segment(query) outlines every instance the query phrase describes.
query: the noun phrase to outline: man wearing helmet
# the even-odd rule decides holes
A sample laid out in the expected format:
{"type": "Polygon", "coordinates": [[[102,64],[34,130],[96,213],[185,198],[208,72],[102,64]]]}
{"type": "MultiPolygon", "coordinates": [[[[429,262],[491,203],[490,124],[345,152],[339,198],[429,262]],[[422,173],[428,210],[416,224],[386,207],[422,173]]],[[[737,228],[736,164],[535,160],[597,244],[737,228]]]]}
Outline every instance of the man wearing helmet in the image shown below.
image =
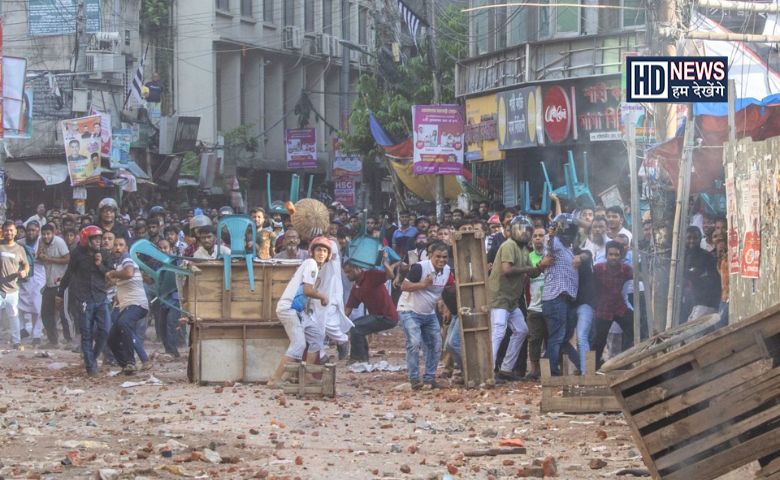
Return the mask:
{"type": "Polygon", "coordinates": [[[274,386],[283,376],[285,364],[298,363],[302,360],[308,344],[308,351],[305,358],[308,363],[317,363],[324,340],[325,334],[325,326],[316,324],[311,317],[311,300],[318,300],[322,306],[326,306],[330,303],[327,294],[317,289],[319,271],[320,267],[330,258],[332,245],[330,240],[324,237],[317,237],[311,241],[310,248],[311,258],[304,260],[293,275],[277,304],[276,313],[288,336],[290,343],[285,355],[281,360],[276,370],[268,382],[267,386],[274,386]],[[305,320],[301,321],[302,315],[305,320]]]}
{"type": "Polygon", "coordinates": [[[81,349],[88,376],[97,375],[97,359],[105,347],[110,321],[110,312],[107,297],[106,273],[114,269],[110,252],[101,249],[103,231],[95,225],[82,228],[78,246],[73,250],[67,270],[60,283],[57,296],[55,300],[58,307],[62,304],[62,300],[65,290],[69,288],[69,294],[73,308],[71,314],[78,325],[81,333],[81,349]]]}
{"type": "Polygon", "coordinates": [[[17,281],[28,276],[30,266],[27,259],[27,255],[23,247],[16,243],[16,225],[11,221],[6,221],[2,227],[2,240],[0,240],[0,306],[5,312],[10,324],[11,345],[18,350],[21,346],[20,327],[18,313],[19,287],[17,281]]]}
{"type": "Polygon", "coordinates": [[[116,237],[123,237],[127,240],[129,240],[129,235],[126,227],[117,221],[118,207],[117,201],[112,198],[108,197],[100,201],[98,208],[98,217],[97,226],[103,231],[110,231],[114,233],[116,237]]]}
{"type": "Polygon", "coordinates": [[[528,333],[528,329],[523,313],[519,307],[520,299],[524,294],[529,277],[537,277],[541,270],[531,265],[529,258],[529,244],[533,230],[533,225],[527,217],[518,214],[510,223],[510,239],[501,244],[497,252],[494,266],[491,271],[487,285],[490,296],[490,314],[492,329],[492,340],[493,362],[495,364],[497,353],[506,333],[507,325],[512,332],[503,361],[499,369],[498,376],[499,380],[514,380],[513,368],[518,359],[522,345],[528,333]]]}

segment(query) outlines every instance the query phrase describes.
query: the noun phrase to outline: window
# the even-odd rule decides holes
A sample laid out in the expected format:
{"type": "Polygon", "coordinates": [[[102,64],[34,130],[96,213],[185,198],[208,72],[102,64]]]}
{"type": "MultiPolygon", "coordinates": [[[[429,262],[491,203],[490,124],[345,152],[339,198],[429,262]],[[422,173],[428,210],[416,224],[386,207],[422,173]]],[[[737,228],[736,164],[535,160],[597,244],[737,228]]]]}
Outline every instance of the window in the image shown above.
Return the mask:
{"type": "Polygon", "coordinates": [[[229,11],[230,9],[230,4],[229,0],[216,0],[216,7],[218,10],[229,11]]]}
{"type": "Polygon", "coordinates": [[[333,35],[333,0],[322,0],[322,17],[323,21],[322,32],[326,34],[333,35]]]}
{"type": "Polygon", "coordinates": [[[642,26],[646,24],[646,16],[645,7],[643,4],[642,0],[622,0],[622,6],[630,8],[639,8],[639,10],[630,10],[632,9],[622,10],[622,28],[628,28],[642,26]]]}
{"type": "Polygon", "coordinates": [[[500,50],[506,48],[507,44],[507,12],[506,7],[494,9],[495,19],[495,49],[500,50]]]}
{"type": "MultiPolygon", "coordinates": [[[[576,7],[544,7],[539,9],[539,38],[549,37],[578,35],[580,31],[580,8],[576,7]]],[[[570,0],[542,0],[541,3],[572,3],[570,0]]]]}
{"type": "Polygon", "coordinates": [[[274,0],[263,0],[263,20],[269,23],[273,23],[274,19],[274,0]]]}
{"type": "Polygon", "coordinates": [[[252,17],[253,15],[253,0],[241,0],[241,16],[248,17],[252,17]]]}
{"type": "Polygon", "coordinates": [[[283,21],[283,25],[295,25],[295,0],[284,0],[283,21]]]}
{"type": "Polygon", "coordinates": [[[314,6],[314,0],[304,0],[304,27],[306,32],[315,32],[314,6]]]}
{"type": "Polygon", "coordinates": [[[362,45],[368,45],[368,9],[364,7],[359,7],[358,14],[358,43],[362,45]]]}

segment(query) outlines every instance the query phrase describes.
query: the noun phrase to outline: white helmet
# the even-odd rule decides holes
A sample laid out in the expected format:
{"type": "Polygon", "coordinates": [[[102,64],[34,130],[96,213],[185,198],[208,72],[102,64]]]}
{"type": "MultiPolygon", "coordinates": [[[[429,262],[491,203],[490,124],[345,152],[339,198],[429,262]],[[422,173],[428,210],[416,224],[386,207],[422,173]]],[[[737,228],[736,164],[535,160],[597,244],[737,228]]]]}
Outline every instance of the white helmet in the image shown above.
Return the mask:
{"type": "Polygon", "coordinates": [[[112,197],[108,197],[101,200],[98,205],[98,210],[102,210],[102,209],[107,207],[112,208],[115,210],[118,210],[118,205],[115,199],[111,198],[112,197]]]}
{"type": "Polygon", "coordinates": [[[191,218],[189,225],[191,230],[207,226],[213,226],[212,220],[208,216],[204,215],[196,215],[191,218]]]}

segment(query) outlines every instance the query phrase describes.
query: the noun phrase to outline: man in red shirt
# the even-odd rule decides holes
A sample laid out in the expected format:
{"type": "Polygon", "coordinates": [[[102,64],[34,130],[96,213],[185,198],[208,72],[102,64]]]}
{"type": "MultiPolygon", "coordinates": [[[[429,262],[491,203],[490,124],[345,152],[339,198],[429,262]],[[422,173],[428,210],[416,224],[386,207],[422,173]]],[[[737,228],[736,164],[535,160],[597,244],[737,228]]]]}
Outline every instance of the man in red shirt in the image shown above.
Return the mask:
{"type": "Polygon", "coordinates": [[[349,317],[353,309],[363,303],[368,314],[353,320],[354,326],[350,332],[351,343],[350,354],[350,363],[357,362],[369,362],[369,350],[366,335],[386,330],[396,326],[399,318],[396,308],[385,285],[387,281],[393,279],[393,271],[385,252],[384,261],[384,270],[370,269],[363,269],[347,260],[343,267],[344,273],[353,284],[349,297],[345,306],[345,314],[349,317]]]}
{"type": "Polygon", "coordinates": [[[606,262],[594,265],[594,274],[596,299],[595,304],[595,341],[591,344],[596,353],[597,367],[600,369],[602,356],[612,322],[617,322],[623,331],[623,334],[633,338],[633,318],[623,298],[622,291],[624,284],[633,278],[632,268],[622,262],[624,247],[622,243],[615,241],[609,241],[606,245],[606,262]]]}

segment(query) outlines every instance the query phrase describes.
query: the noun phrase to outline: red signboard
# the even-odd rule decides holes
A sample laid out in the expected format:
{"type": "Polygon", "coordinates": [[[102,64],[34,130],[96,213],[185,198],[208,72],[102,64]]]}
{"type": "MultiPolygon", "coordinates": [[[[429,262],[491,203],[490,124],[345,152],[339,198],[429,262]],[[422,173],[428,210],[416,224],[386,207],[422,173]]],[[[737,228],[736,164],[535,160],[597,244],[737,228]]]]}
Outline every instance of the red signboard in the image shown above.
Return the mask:
{"type": "Polygon", "coordinates": [[[568,137],[572,129],[573,107],[568,94],[564,88],[560,86],[552,86],[545,91],[543,99],[543,110],[544,128],[548,138],[553,143],[560,143],[568,137]]]}

